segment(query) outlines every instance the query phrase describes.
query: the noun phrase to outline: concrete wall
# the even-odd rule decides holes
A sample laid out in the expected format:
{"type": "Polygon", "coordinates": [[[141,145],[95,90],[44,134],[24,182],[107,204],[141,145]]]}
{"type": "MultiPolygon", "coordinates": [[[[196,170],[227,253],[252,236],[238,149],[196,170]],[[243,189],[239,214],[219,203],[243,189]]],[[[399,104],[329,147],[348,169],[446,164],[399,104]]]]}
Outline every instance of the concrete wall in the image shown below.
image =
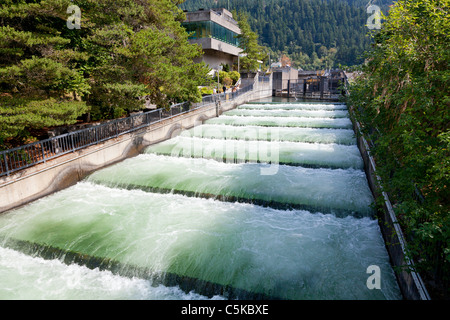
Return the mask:
{"type": "Polygon", "coordinates": [[[203,38],[199,39],[196,39],[188,40],[192,43],[200,44],[202,48],[205,52],[205,54],[212,54],[208,51],[216,51],[220,53],[232,56],[237,59],[238,55],[242,52],[242,49],[240,48],[230,44],[214,38],[203,38]]]}
{"type": "Polygon", "coordinates": [[[148,127],[69,154],[60,157],[18,172],[0,179],[0,213],[28,203],[73,185],[94,171],[137,155],[142,152],[145,147],[171,138],[179,134],[182,130],[189,129],[208,119],[218,116],[223,112],[234,108],[239,105],[252,100],[270,96],[272,91],[267,86],[258,88],[233,100],[227,94],[227,99],[220,104],[220,108],[213,104],[194,111],[161,121],[148,127]]]}
{"type": "MultiPolygon", "coordinates": [[[[214,39],[208,38],[210,39],[205,39],[191,40],[190,39],[191,43],[201,43],[203,50],[204,54],[200,58],[196,58],[193,62],[199,63],[203,61],[211,69],[217,70],[221,64],[227,64],[231,67],[238,62],[238,55],[229,54],[230,51],[227,48],[224,52],[222,45],[231,47],[235,48],[233,46],[214,39]],[[216,48],[218,49],[207,49],[213,47],[205,44],[209,42],[221,43],[221,45],[216,48]]],[[[238,52],[241,50],[237,50],[238,52]]]]}
{"type": "Polygon", "coordinates": [[[297,81],[298,79],[298,70],[290,67],[283,67],[285,68],[281,68],[275,69],[273,71],[273,79],[274,83],[273,90],[287,90],[288,88],[289,80],[293,81],[297,81]]]}

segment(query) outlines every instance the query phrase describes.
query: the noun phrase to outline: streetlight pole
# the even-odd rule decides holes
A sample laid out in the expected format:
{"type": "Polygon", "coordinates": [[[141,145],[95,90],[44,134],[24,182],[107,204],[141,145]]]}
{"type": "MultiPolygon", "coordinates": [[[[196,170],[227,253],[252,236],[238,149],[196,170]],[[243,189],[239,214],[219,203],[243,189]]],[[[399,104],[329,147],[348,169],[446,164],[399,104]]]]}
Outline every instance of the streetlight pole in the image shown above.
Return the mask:
{"type": "Polygon", "coordinates": [[[238,55],[238,73],[240,73],[240,55],[238,55]]]}
{"type": "Polygon", "coordinates": [[[223,68],[223,66],[218,66],[217,74],[218,80],[217,89],[217,93],[219,93],[220,85],[220,72],[223,68]]]}

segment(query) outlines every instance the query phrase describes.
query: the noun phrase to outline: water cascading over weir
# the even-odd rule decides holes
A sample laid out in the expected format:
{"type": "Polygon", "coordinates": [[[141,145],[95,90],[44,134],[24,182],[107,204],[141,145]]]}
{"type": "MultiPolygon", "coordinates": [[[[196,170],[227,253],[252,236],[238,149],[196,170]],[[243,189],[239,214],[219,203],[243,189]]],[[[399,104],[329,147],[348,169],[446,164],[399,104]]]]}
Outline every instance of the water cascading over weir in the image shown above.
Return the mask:
{"type": "Polygon", "coordinates": [[[295,102],[290,103],[260,102],[246,104],[184,132],[172,139],[148,147],[143,154],[98,171],[76,185],[0,216],[0,298],[28,298],[75,299],[79,298],[166,299],[335,299],[401,299],[400,293],[371,204],[373,200],[363,168],[363,164],[345,105],[338,103],[295,102]],[[370,266],[379,267],[381,288],[372,288],[368,283],[370,266]]]}

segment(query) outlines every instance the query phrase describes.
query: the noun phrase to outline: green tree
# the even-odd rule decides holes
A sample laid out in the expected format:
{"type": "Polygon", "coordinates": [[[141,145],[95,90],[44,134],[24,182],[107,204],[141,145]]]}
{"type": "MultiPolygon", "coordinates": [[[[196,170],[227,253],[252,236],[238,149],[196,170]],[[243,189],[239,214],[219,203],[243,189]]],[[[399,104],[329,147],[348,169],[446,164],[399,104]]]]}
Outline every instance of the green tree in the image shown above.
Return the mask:
{"type": "Polygon", "coordinates": [[[116,1],[96,0],[84,0],[77,3],[81,11],[81,29],[69,29],[67,25],[67,8],[74,3],[69,0],[30,1],[1,1],[0,8],[0,142],[3,148],[23,143],[37,130],[47,127],[74,123],[83,115],[89,114],[93,120],[119,117],[144,108],[146,99],[160,107],[187,100],[198,102],[201,97],[198,87],[205,81],[208,70],[204,64],[197,64],[192,61],[203,54],[199,45],[189,45],[187,32],[180,24],[186,17],[177,6],[183,1],[169,0],[120,0],[116,1]]]}
{"type": "Polygon", "coordinates": [[[94,15],[101,15],[94,20],[98,23],[92,27],[93,31],[86,41],[91,57],[89,64],[89,69],[96,81],[88,100],[96,117],[113,117],[125,113],[142,109],[143,105],[142,97],[147,97],[152,103],[164,108],[175,102],[190,101],[198,102],[201,97],[200,91],[196,88],[203,83],[208,71],[207,67],[203,63],[197,64],[192,60],[202,54],[201,46],[189,44],[187,33],[180,23],[186,19],[182,11],[175,6],[179,1],[165,1],[149,0],[141,2],[126,0],[115,2],[113,7],[109,1],[95,1],[95,8],[91,8],[89,12],[94,15]]]}
{"type": "Polygon", "coordinates": [[[71,40],[63,36],[60,30],[65,28],[66,21],[61,18],[70,2],[66,1],[49,0],[44,3],[30,3],[23,1],[5,1],[0,8],[0,146],[4,148],[28,140],[32,137],[31,131],[45,127],[73,123],[77,118],[88,110],[86,102],[80,100],[90,92],[90,83],[76,67],[77,63],[87,59],[87,56],[70,47],[71,40]]]}

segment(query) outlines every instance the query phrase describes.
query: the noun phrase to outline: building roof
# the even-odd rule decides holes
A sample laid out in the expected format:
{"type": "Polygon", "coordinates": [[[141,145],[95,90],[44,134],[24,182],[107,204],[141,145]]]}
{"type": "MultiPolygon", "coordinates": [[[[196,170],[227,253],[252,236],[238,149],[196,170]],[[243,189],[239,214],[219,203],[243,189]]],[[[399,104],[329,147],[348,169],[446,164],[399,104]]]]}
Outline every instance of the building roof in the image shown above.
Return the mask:
{"type": "Polygon", "coordinates": [[[218,9],[200,9],[196,11],[189,12],[185,12],[186,16],[186,22],[212,21],[238,34],[241,34],[241,31],[236,20],[233,19],[232,13],[227,10],[223,8],[218,9]]]}

